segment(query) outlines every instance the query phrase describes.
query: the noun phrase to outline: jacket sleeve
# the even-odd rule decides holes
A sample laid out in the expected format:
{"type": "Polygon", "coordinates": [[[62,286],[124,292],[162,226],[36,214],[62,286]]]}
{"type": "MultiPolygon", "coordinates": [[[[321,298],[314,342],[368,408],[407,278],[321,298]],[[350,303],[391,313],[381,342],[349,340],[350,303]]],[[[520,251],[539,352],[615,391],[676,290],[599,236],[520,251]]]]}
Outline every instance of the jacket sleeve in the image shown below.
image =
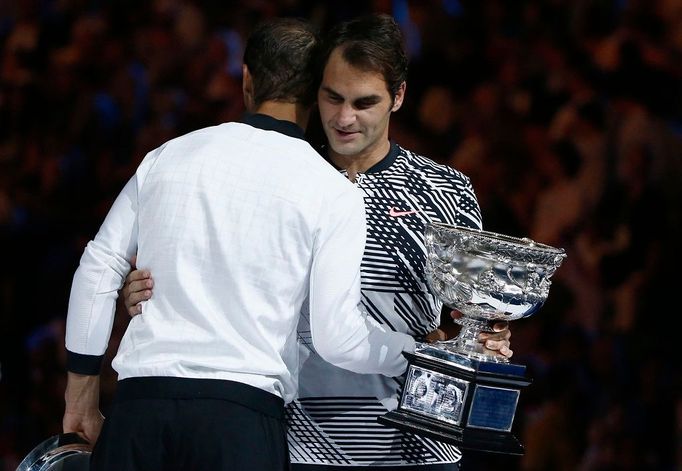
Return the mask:
{"type": "Polygon", "coordinates": [[[310,319],[312,339],[315,349],[323,359],[339,367],[359,373],[370,373],[397,376],[403,373],[408,365],[402,351],[414,352],[415,340],[407,334],[391,331],[381,326],[363,313],[360,308],[360,265],[365,243],[366,229],[364,206],[360,192],[352,186],[348,191],[324,207],[317,234],[310,280],[310,319]]]}
{"type": "Polygon", "coordinates": [[[75,373],[94,375],[99,374],[103,357],[108,345],[113,325],[116,301],[120,289],[131,267],[129,262],[137,250],[137,237],[138,193],[145,176],[160,152],[161,148],[147,155],[135,174],[127,183],[116,199],[94,239],[87,244],[73,279],[68,308],[66,328],[67,370],[75,373]]]}

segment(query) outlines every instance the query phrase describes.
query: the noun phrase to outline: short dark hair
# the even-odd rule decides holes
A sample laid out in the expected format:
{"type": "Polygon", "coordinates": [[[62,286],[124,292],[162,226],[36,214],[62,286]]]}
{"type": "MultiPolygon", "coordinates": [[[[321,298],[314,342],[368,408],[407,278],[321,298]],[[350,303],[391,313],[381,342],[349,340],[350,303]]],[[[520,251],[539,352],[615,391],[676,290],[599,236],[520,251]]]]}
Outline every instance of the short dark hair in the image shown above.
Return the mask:
{"type": "Polygon", "coordinates": [[[281,101],[311,105],[314,101],[318,84],[315,69],[315,57],[319,50],[319,37],[314,27],[306,21],[290,18],[276,18],[259,24],[248,38],[244,54],[244,63],[248,68],[253,80],[253,99],[256,107],[266,101],[281,101]]]}
{"type": "Polygon", "coordinates": [[[337,25],[330,30],[325,39],[318,72],[321,76],[332,52],[337,48],[341,48],[342,57],[353,66],[368,71],[378,72],[382,74],[391,97],[395,97],[401,85],[407,78],[408,61],[404,48],[403,35],[398,25],[391,16],[384,14],[376,14],[360,17],[337,25]]]}

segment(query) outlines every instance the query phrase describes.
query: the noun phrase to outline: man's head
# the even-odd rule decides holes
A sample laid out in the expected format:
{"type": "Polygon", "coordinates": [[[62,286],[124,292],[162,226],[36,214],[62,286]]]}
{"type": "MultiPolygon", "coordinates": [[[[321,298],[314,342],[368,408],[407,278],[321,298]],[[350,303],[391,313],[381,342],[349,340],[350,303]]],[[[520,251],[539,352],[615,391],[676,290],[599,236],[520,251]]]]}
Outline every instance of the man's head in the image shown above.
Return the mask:
{"type": "Polygon", "coordinates": [[[266,101],[297,103],[307,106],[314,102],[317,83],[314,67],[314,60],[319,48],[319,41],[316,31],[309,23],[299,20],[287,18],[280,18],[261,23],[248,38],[244,54],[244,76],[243,85],[246,110],[253,111],[266,101]]]}
{"type": "Polygon", "coordinates": [[[321,65],[321,84],[318,96],[321,121],[333,153],[350,157],[375,155],[388,150],[388,126],[391,113],[400,108],[404,96],[407,71],[407,60],[403,47],[403,39],[399,27],[391,17],[386,15],[371,15],[340,24],[330,31],[323,51],[321,65]]]}

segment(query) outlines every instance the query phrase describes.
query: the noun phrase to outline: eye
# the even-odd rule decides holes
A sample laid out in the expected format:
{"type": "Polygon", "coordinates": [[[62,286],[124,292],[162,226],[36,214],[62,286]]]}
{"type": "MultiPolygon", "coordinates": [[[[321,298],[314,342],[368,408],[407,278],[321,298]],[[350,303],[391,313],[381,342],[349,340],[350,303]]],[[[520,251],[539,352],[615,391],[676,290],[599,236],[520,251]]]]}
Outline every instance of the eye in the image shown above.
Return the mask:
{"type": "Polygon", "coordinates": [[[336,104],[341,103],[343,102],[343,98],[341,96],[331,92],[327,92],[326,95],[326,100],[331,103],[336,104]]]}
{"type": "Polygon", "coordinates": [[[377,105],[378,100],[377,100],[373,98],[369,98],[365,99],[361,99],[356,101],[354,105],[356,109],[362,110],[370,108],[373,106],[377,105]]]}

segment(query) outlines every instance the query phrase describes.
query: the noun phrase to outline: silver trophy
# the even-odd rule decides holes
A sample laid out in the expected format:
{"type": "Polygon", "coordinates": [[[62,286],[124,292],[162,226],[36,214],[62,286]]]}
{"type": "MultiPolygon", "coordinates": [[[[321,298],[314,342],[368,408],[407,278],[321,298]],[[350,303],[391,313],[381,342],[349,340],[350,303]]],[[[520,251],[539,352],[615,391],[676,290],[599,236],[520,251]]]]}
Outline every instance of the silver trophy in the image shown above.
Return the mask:
{"type": "Polygon", "coordinates": [[[16,471],[87,471],[89,468],[89,464],[92,447],[88,442],[75,433],[67,433],[53,436],[45,440],[31,450],[18,466],[16,471]]]}
{"type": "Polygon", "coordinates": [[[409,362],[405,383],[398,408],[381,417],[381,423],[470,449],[509,454],[523,454],[523,445],[510,433],[521,389],[530,383],[525,366],[511,363],[505,358],[486,353],[478,339],[480,332],[490,331],[494,321],[510,321],[534,315],[546,301],[551,283],[550,279],[566,257],[564,250],[538,243],[526,238],[521,239],[494,233],[432,222],[425,227],[426,257],[425,276],[431,291],[448,306],[461,312],[463,316],[455,321],[463,327],[456,338],[432,344],[418,343],[414,354],[407,354],[409,362]]]}

